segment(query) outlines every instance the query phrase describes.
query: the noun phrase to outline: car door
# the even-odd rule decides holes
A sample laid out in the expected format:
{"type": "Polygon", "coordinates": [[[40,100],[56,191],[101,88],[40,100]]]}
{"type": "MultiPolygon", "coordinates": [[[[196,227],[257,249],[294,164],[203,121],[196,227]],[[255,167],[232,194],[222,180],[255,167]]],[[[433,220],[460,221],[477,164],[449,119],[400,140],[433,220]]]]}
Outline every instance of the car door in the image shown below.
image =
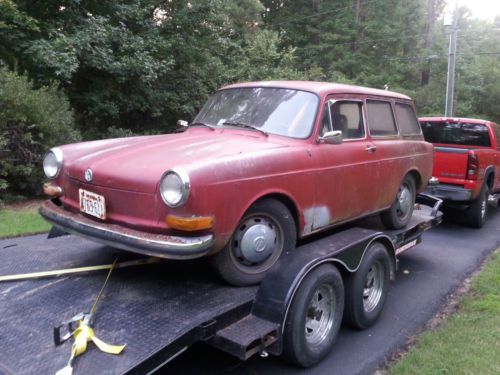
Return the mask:
{"type": "Polygon", "coordinates": [[[366,137],[364,105],[363,101],[358,99],[330,99],[324,104],[322,121],[317,148],[319,155],[320,163],[318,171],[317,200],[319,213],[314,220],[313,230],[318,229],[326,225],[346,221],[373,211],[375,197],[372,184],[373,171],[377,169],[375,165],[377,162],[372,143],[366,137]],[[322,141],[322,137],[327,131],[338,130],[342,131],[343,139],[340,144],[329,144],[322,141]]]}
{"type": "Polygon", "coordinates": [[[495,156],[494,155],[495,169],[495,179],[494,192],[496,192],[500,191],[500,125],[493,123],[492,122],[492,126],[496,140],[496,149],[494,150],[495,156]]]}

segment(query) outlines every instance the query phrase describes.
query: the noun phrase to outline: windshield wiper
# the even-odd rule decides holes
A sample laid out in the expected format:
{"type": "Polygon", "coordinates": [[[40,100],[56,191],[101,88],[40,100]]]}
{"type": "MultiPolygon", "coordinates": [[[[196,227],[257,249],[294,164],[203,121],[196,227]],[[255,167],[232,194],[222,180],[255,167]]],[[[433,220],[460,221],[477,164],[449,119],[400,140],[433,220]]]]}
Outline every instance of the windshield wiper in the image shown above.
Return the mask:
{"type": "Polygon", "coordinates": [[[210,128],[210,129],[215,130],[216,128],[215,126],[207,123],[201,122],[195,122],[188,125],[191,126],[202,126],[210,128]]]}
{"type": "Polygon", "coordinates": [[[268,133],[261,129],[255,126],[248,124],[240,122],[223,122],[222,125],[226,125],[240,127],[254,130],[258,131],[267,136],[268,136],[268,133]]]}

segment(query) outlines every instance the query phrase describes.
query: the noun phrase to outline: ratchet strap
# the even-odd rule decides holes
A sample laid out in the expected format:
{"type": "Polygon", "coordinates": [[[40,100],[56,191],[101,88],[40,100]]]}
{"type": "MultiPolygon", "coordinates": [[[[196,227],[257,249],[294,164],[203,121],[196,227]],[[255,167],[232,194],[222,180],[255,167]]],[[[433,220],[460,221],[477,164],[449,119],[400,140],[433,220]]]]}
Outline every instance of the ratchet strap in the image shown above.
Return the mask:
{"type": "Polygon", "coordinates": [[[113,345],[105,343],[96,336],[94,331],[91,326],[93,317],[95,313],[98,303],[107,284],[113,270],[117,264],[118,256],[111,266],[105,280],[91,309],[89,314],[82,314],[80,319],[78,322],[78,328],[71,334],[74,338],[74,342],[72,346],[71,353],[67,366],[57,372],[56,375],[71,375],[73,370],[72,365],[74,358],[84,353],[87,348],[87,343],[92,341],[98,348],[100,350],[106,353],[118,355],[122,352],[126,345],[113,345]]]}
{"type": "Polygon", "coordinates": [[[70,274],[87,272],[103,270],[108,270],[112,268],[123,268],[140,265],[156,263],[161,262],[161,258],[149,257],[135,260],[127,261],[117,264],[114,267],[113,264],[90,266],[55,270],[20,274],[10,275],[6,275],[0,276],[0,282],[7,281],[16,281],[29,279],[40,278],[70,274]]]}

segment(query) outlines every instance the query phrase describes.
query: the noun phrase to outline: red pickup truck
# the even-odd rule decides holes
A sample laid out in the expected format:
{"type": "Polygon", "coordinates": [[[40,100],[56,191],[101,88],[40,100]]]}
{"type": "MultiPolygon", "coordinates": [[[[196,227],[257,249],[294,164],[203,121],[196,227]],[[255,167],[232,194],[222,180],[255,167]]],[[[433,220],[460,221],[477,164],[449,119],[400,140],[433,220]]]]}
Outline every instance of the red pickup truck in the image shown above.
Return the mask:
{"type": "Polygon", "coordinates": [[[433,177],[440,181],[435,185],[430,185],[426,191],[442,199],[447,207],[458,208],[466,208],[466,219],[469,225],[479,228],[483,225],[486,219],[489,199],[498,199],[500,191],[500,126],[492,122],[484,120],[463,118],[431,117],[419,118],[425,140],[433,144],[435,153],[434,158],[433,177]]]}

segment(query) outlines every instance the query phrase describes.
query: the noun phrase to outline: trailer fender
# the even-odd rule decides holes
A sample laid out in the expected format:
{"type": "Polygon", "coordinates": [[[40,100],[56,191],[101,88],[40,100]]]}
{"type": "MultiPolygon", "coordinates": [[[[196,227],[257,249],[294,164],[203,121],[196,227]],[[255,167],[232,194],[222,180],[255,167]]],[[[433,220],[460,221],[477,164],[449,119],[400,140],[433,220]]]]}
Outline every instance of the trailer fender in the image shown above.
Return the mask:
{"type": "MultiPolygon", "coordinates": [[[[332,263],[342,272],[356,272],[370,244],[376,241],[381,241],[388,250],[392,261],[391,278],[395,276],[396,264],[395,248],[390,238],[385,233],[363,228],[352,228],[299,247],[285,255],[265,278],[258,289],[252,308],[252,314],[258,317],[281,325],[281,332],[283,332],[284,325],[293,298],[305,277],[318,266],[327,263],[332,263]]],[[[276,344],[269,348],[270,352],[276,355],[281,354],[283,340],[279,339],[276,344]]]]}

